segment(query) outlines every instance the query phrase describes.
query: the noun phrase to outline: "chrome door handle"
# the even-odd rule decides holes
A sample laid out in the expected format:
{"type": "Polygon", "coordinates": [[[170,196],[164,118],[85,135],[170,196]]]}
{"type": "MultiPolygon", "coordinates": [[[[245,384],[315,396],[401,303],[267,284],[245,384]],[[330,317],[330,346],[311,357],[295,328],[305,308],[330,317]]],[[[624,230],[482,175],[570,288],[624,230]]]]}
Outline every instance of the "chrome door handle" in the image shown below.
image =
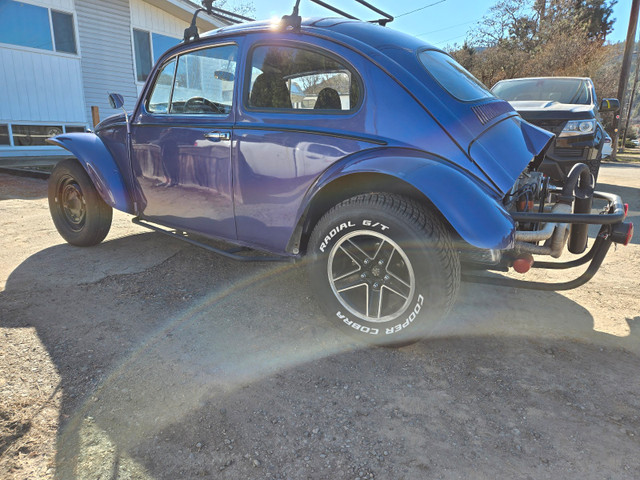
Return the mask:
{"type": "Polygon", "coordinates": [[[204,136],[205,137],[213,141],[228,141],[232,138],[230,132],[212,131],[211,132],[205,133],[204,136]]]}

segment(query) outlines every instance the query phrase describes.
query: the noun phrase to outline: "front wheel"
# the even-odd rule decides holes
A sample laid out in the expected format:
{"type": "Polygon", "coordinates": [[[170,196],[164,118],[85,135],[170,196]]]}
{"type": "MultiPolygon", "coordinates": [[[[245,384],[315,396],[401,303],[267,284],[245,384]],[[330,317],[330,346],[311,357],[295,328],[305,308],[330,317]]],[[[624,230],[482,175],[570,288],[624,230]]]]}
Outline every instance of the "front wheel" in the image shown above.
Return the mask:
{"type": "Polygon", "coordinates": [[[48,186],[48,196],[50,212],[54,223],[59,233],[68,243],[78,246],[92,246],[101,242],[109,232],[112,219],[112,208],[103,201],[85,170],[76,159],[68,159],[58,163],[50,176],[48,186]]]}
{"type": "Polygon", "coordinates": [[[418,340],[448,313],[456,297],[460,281],[460,262],[447,227],[438,216],[413,200],[393,194],[365,194],[346,200],[332,209],[319,221],[310,238],[308,253],[311,257],[310,276],[312,286],[328,316],[339,328],[363,341],[381,345],[405,345],[418,340]]]}

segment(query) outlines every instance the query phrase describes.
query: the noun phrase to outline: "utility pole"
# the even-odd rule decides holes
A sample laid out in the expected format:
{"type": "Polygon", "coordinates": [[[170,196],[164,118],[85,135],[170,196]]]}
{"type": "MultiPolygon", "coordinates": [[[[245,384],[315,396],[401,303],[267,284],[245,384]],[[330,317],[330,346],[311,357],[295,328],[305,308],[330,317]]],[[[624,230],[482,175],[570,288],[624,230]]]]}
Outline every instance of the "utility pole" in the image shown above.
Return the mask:
{"type": "MultiPolygon", "coordinates": [[[[635,44],[636,31],[638,20],[638,16],[640,5],[640,0],[633,0],[631,8],[630,18],[626,40],[623,58],[618,89],[618,99],[623,106],[628,80],[632,54],[635,44]]],[[[619,136],[620,112],[614,115],[611,160],[616,161],[616,156],[619,136]]]]}
{"type": "Polygon", "coordinates": [[[630,119],[633,107],[636,89],[638,82],[638,75],[640,67],[640,52],[636,51],[635,53],[637,57],[636,62],[635,76],[633,85],[630,97],[625,126],[623,133],[622,148],[623,153],[624,151],[626,140],[628,136],[628,131],[630,119]]]}

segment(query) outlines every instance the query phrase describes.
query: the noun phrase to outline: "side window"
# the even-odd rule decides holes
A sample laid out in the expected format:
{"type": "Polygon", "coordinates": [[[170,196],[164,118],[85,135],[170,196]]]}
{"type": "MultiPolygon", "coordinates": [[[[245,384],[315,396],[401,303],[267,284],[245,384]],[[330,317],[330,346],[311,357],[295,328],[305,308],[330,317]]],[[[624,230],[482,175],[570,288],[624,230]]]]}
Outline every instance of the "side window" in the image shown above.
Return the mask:
{"type": "Polygon", "coordinates": [[[237,51],[237,45],[226,45],[223,46],[193,51],[179,57],[176,72],[174,89],[171,101],[170,114],[227,114],[231,111],[235,78],[237,51]]]}
{"type": "Polygon", "coordinates": [[[352,70],[329,55],[310,50],[300,48],[276,46],[259,46],[253,50],[251,61],[251,76],[247,102],[248,108],[305,111],[313,110],[317,113],[332,113],[356,109],[361,97],[360,83],[352,70]]]}
{"type": "Polygon", "coordinates": [[[163,67],[156,79],[153,89],[146,106],[148,112],[153,113],[167,113],[170,100],[175,70],[176,61],[172,60],[163,67]]]}

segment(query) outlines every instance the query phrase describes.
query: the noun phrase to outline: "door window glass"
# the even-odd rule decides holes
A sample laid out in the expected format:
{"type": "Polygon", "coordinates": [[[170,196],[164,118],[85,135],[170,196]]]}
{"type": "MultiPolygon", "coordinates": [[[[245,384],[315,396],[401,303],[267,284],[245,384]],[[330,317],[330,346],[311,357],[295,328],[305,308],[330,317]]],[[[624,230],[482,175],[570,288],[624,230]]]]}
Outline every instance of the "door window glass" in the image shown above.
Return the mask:
{"type": "Polygon", "coordinates": [[[170,112],[174,114],[227,114],[231,111],[236,67],[237,45],[226,45],[218,47],[193,51],[179,57],[170,112]]]}
{"type": "Polygon", "coordinates": [[[258,109],[314,110],[318,113],[353,110],[359,103],[361,96],[360,85],[351,69],[332,57],[319,52],[298,48],[275,46],[260,46],[253,51],[250,87],[248,97],[248,106],[258,109]]]}
{"type": "Polygon", "coordinates": [[[151,113],[167,113],[170,100],[176,61],[172,60],[163,67],[157,77],[151,94],[147,103],[147,110],[151,113]]]}

